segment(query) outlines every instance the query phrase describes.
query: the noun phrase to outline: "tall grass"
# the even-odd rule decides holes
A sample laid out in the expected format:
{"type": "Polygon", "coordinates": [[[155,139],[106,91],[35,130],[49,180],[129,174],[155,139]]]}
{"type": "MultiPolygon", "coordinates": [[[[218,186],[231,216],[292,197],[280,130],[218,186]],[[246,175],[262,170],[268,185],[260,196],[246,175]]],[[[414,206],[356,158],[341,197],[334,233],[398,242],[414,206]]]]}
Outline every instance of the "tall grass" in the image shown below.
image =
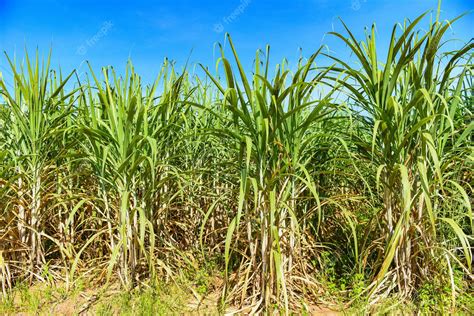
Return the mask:
{"type": "Polygon", "coordinates": [[[371,137],[359,138],[357,143],[367,149],[359,153],[359,157],[370,163],[376,171],[376,188],[381,194],[383,207],[379,218],[384,222],[381,233],[386,237],[376,266],[374,279],[379,287],[385,281],[396,282],[398,291],[408,296],[414,289],[434,272],[440,273],[439,266],[447,266],[453,251],[444,244],[445,235],[439,239],[438,232],[450,228],[462,246],[464,260],[459,262],[467,271],[471,271],[472,254],[468,236],[473,234],[472,226],[466,231],[462,230],[457,221],[465,217],[472,221],[471,204],[466,190],[471,189],[460,176],[468,166],[457,163],[469,158],[471,145],[468,134],[473,125],[464,121],[473,106],[464,97],[463,86],[470,73],[473,44],[469,43],[456,52],[443,52],[441,47],[444,34],[455,20],[448,22],[435,21],[424,35],[416,31],[416,27],[426,14],[406,24],[397,36],[398,25],[394,27],[384,63],[379,60],[375,38],[375,25],[368,33],[365,41],[358,42],[346,26],[347,38],[338,33],[332,33],[346,43],[363,68],[355,69],[342,60],[332,57],[340,66],[332,69],[345,77],[344,85],[354,105],[364,111],[360,114],[361,126],[371,137]]]}
{"type": "Polygon", "coordinates": [[[229,164],[237,164],[234,168],[240,172],[237,210],[233,215],[227,231],[224,253],[227,285],[224,294],[232,293],[234,298],[237,292],[241,305],[248,299],[268,307],[271,303],[283,302],[288,309],[289,295],[297,295],[291,290],[298,282],[292,277],[305,272],[303,256],[301,231],[306,228],[299,220],[314,209],[320,222],[321,216],[321,203],[314,180],[309,171],[311,156],[320,152],[318,137],[324,137],[325,123],[338,106],[331,102],[332,92],[319,99],[314,97],[315,91],[327,71],[317,71],[314,61],[318,53],[298,65],[298,71],[291,75],[285,64],[278,66],[274,78],[269,77],[269,48],[261,65],[259,53],[251,84],[241,65],[230,36],[229,41],[239,73],[234,73],[229,61],[222,52],[221,62],[225,72],[226,84],[225,88],[206,70],[212,81],[223,96],[206,109],[219,119],[226,129],[211,129],[220,138],[231,139],[237,149],[229,164]],[[233,260],[242,261],[232,283],[229,276],[230,265],[233,260]],[[212,111],[215,107],[221,109],[218,114],[212,111]],[[237,286],[231,290],[229,286],[235,282],[237,286]],[[247,292],[252,294],[247,298],[247,292]]]}
{"type": "Polygon", "coordinates": [[[5,296],[16,283],[27,279],[45,281],[48,275],[73,287],[80,276],[93,275],[102,283],[119,281],[125,290],[139,286],[143,280],[173,279],[185,269],[195,269],[212,259],[224,273],[220,307],[235,305],[248,312],[268,311],[277,308],[287,312],[321,300],[321,294],[329,291],[326,277],[350,278],[352,290],[372,303],[393,294],[415,301],[427,284],[439,284],[450,289],[452,308],[465,282],[472,281],[472,188],[473,172],[472,74],[473,42],[451,52],[443,48],[445,35],[453,21],[432,20],[427,31],[419,30],[428,14],[394,27],[386,53],[379,52],[374,25],[361,42],[345,24],[343,33],[330,33],[343,42],[361,67],[354,67],[352,62],[325,53],[334,63],[330,66],[320,65],[322,50],[299,62],[294,72],[285,61],[273,68],[269,49],[257,52],[252,72],[245,70],[229,35],[230,53],[221,48],[216,73],[202,65],[202,76],[192,76],[185,68],[180,75],[166,59],[153,85],[144,85],[130,62],[121,77],[110,67],[81,79],[74,72],[65,77],[49,68],[49,62],[27,56],[21,65],[7,57],[13,74],[12,83],[0,78],[0,282],[5,296]],[[356,289],[357,279],[365,283],[361,292],[356,289]]]}

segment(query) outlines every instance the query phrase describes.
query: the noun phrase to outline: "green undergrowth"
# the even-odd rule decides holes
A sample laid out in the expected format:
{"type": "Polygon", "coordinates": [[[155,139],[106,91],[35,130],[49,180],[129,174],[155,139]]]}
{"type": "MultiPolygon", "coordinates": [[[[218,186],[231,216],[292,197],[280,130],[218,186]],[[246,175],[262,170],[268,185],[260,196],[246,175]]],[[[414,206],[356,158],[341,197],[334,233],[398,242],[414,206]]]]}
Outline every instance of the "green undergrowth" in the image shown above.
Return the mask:
{"type": "Polygon", "coordinates": [[[187,306],[189,301],[192,297],[184,284],[162,283],[152,286],[142,286],[130,291],[113,290],[102,287],[96,289],[91,283],[88,288],[78,287],[67,291],[63,285],[50,285],[38,283],[28,287],[24,284],[16,286],[8,296],[2,299],[0,306],[0,315],[15,315],[19,314],[34,315],[78,315],[84,313],[96,315],[160,315],[179,314],[190,311],[187,306]]]}
{"type": "Polygon", "coordinates": [[[203,267],[188,267],[180,270],[180,273],[172,276],[163,276],[152,282],[142,283],[130,291],[122,290],[118,281],[105,284],[100,280],[91,279],[87,280],[83,279],[76,280],[75,284],[67,289],[66,284],[55,282],[46,278],[46,282],[37,282],[30,285],[25,282],[17,284],[6,296],[0,299],[0,315],[14,315],[18,314],[37,315],[76,315],[85,313],[96,315],[164,315],[200,312],[215,314],[217,310],[218,295],[214,295],[222,283],[222,274],[218,272],[217,267],[212,261],[208,261],[203,267]],[[96,284],[100,282],[100,287],[96,284]]]}
{"type": "Polygon", "coordinates": [[[390,315],[410,314],[437,315],[455,314],[460,315],[472,315],[474,308],[474,286],[461,271],[455,269],[452,280],[446,275],[434,275],[429,282],[424,282],[409,300],[398,295],[393,295],[380,299],[370,299],[368,293],[370,282],[366,274],[352,271],[349,266],[344,264],[344,258],[334,258],[330,252],[322,252],[321,261],[318,266],[320,272],[317,278],[321,283],[323,290],[321,300],[333,309],[340,311],[342,314],[355,315],[373,314],[390,315]],[[453,283],[455,292],[453,293],[453,283]]]}
{"type": "MultiPolygon", "coordinates": [[[[95,315],[180,315],[184,314],[215,315],[222,314],[219,310],[222,275],[216,264],[211,262],[198,269],[183,269],[181,273],[168,281],[164,278],[157,280],[152,284],[143,284],[130,291],[120,290],[119,284],[96,287],[91,280],[79,280],[68,290],[64,284],[51,282],[37,283],[30,285],[26,283],[17,284],[10,293],[0,301],[0,315],[77,315],[85,313],[95,315]]],[[[344,315],[367,315],[371,314],[384,315],[416,314],[427,315],[431,314],[442,315],[452,314],[461,315],[470,315],[474,309],[474,294],[472,285],[462,279],[461,274],[455,275],[454,281],[458,292],[453,305],[451,288],[436,278],[430,283],[423,284],[410,301],[395,295],[376,301],[370,301],[366,295],[367,281],[363,274],[349,274],[345,277],[336,277],[337,269],[330,259],[325,258],[327,267],[319,277],[323,291],[320,302],[302,302],[304,307],[300,310],[292,309],[291,314],[300,315],[315,315],[329,313],[344,315]]],[[[231,313],[234,309],[230,306],[226,306],[225,313],[231,313]]]]}

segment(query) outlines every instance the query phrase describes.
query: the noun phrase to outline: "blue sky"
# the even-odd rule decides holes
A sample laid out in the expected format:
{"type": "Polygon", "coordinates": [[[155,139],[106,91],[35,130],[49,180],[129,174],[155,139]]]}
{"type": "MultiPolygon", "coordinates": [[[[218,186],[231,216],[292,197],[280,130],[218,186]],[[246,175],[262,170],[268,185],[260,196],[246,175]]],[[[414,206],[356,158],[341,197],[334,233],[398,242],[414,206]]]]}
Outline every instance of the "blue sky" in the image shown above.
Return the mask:
{"type": "MultiPolygon", "coordinates": [[[[214,43],[224,41],[225,31],[230,33],[238,49],[241,58],[247,66],[251,65],[256,49],[271,45],[273,64],[279,63],[284,56],[294,63],[299,58],[299,48],[303,48],[303,55],[308,56],[324,43],[338,55],[348,50],[333,38],[323,35],[332,30],[342,31],[342,27],[337,18],[341,17],[357,35],[362,35],[364,27],[375,21],[377,25],[379,42],[385,41],[394,23],[402,21],[405,17],[413,18],[427,9],[437,9],[437,0],[407,0],[387,1],[365,0],[311,0],[277,1],[255,0],[196,1],[161,0],[155,1],[114,1],[106,0],[60,1],[0,0],[0,49],[21,59],[25,46],[32,52],[37,46],[42,54],[47,54],[51,45],[53,49],[53,66],[61,65],[62,70],[85,69],[84,60],[89,60],[96,69],[107,64],[122,70],[128,58],[131,58],[136,68],[147,81],[152,81],[165,57],[175,60],[178,66],[183,66],[189,57],[191,65],[199,62],[213,67],[216,59],[214,43]]],[[[474,1],[444,0],[442,18],[451,18],[466,11],[474,9],[474,1]]],[[[466,41],[473,37],[474,14],[472,13],[453,26],[450,36],[466,41]]],[[[7,66],[3,55],[0,59],[0,69],[5,75],[7,66]]]]}

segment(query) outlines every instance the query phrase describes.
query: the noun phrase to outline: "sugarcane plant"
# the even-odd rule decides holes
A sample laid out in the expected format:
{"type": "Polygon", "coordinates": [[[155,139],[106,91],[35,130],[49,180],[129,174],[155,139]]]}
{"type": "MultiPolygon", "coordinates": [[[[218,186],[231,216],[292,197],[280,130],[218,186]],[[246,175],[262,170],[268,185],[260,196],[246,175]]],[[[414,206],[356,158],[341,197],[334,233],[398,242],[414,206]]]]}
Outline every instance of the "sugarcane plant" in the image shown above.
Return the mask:
{"type": "Polygon", "coordinates": [[[179,128],[181,96],[182,76],[177,76],[169,63],[165,63],[155,83],[149,87],[143,87],[140,78],[129,63],[124,78],[118,77],[113,69],[103,69],[103,83],[98,80],[91,67],[91,74],[94,85],[89,82],[84,88],[83,98],[79,110],[81,114],[80,131],[86,135],[87,142],[83,144],[86,153],[85,157],[90,164],[99,183],[98,194],[101,198],[109,238],[110,252],[110,259],[108,267],[108,279],[118,264],[120,279],[125,286],[133,287],[143,269],[151,278],[155,278],[155,250],[157,230],[164,228],[166,206],[178,193],[170,191],[168,180],[176,171],[168,163],[172,151],[173,129],[179,128]],[[164,81],[162,97],[155,97],[156,90],[160,88],[161,80],[164,81]]]}
{"type": "Polygon", "coordinates": [[[232,139],[236,147],[234,160],[240,171],[240,184],[237,209],[232,215],[225,241],[226,284],[223,295],[224,301],[227,296],[239,297],[239,304],[253,303],[256,309],[263,308],[267,309],[276,304],[288,311],[289,302],[295,300],[297,293],[293,291],[293,284],[298,282],[291,277],[305,271],[304,265],[300,265],[303,254],[301,249],[302,237],[299,216],[309,211],[306,202],[310,201],[310,207],[316,208],[321,220],[321,202],[313,178],[308,170],[311,156],[318,149],[315,140],[324,130],[325,123],[338,108],[332,101],[332,92],[320,98],[314,96],[328,70],[320,71],[316,69],[315,60],[319,52],[299,64],[298,70],[292,75],[285,63],[277,67],[274,77],[270,77],[269,48],[261,61],[261,52],[257,53],[252,81],[248,80],[230,36],[227,36],[236,66],[235,71],[221,48],[222,55],[219,61],[224,67],[225,84],[203,67],[222,95],[209,111],[224,123],[225,129],[213,129],[214,133],[225,139],[232,139]],[[230,273],[232,262],[241,260],[239,272],[231,278],[230,273]]]}
{"type": "MultiPolygon", "coordinates": [[[[370,138],[358,137],[357,142],[363,144],[358,154],[361,159],[373,165],[373,177],[383,207],[378,215],[384,223],[381,233],[385,238],[384,247],[379,250],[372,274],[373,285],[371,294],[396,288],[398,293],[408,297],[425,282],[436,276],[445,275],[446,269],[454,260],[470,275],[472,258],[472,252],[469,244],[472,237],[472,224],[467,231],[460,228],[466,217],[472,223],[472,210],[468,195],[473,193],[462,176],[472,165],[472,144],[469,139],[473,123],[465,121],[466,115],[471,115],[472,105],[463,95],[465,82],[470,77],[473,43],[468,43],[456,52],[443,51],[443,37],[450,25],[460,18],[443,22],[437,16],[425,34],[415,28],[429,13],[425,13],[413,20],[405,22],[400,33],[398,24],[393,29],[385,59],[380,60],[376,42],[375,24],[368,32],[365,40],[359,42],[344,23],[346,35],[334,32],[330,33],[345,43],[361,65],[360,69],[334,56],[328,56],[337,62],[338,66],[332,68],[332,73],[340,75],[331,78],[343,86],[353,103],[353,110],[365,134],[370,133],[370,138]],[[448,235],[439,231],[449,228],[458,241],[463,252],[456,251],[446,244],[448,235]]],[[[453,272],[450,268],[449,273],[452,278],[453,272]]]]}
{"type": "Polygon", "coordinates": [[[73,73],[64,78],[50,70],[50,53],[45,61],[40,62],[38,53],[33,61],[26,52],[24,63],[19,66],[6,55],[12,73],[13,87],[9,87],[4,80],[0,80],[1,96],[5,103],[2,108],[2,170],[4,174],[2,178],[2,205],[7,216],[10,229],[7,235],[16,236],[10,240],[10,247],[3,249],[3,256],[8,257],[11,264],[16,266],[15,272],[35,280],[46,262],[43,238],[48,238],[43,231],[45,221],[49,215],[48,192],[51,184],[57,181],[55,172],[58,167],[58,158],[66,151],[61,145],[61,139],[65,132],[68,117],[72,112],[71,98],[76,91],[66,92],[64,88],[73,73]]]}

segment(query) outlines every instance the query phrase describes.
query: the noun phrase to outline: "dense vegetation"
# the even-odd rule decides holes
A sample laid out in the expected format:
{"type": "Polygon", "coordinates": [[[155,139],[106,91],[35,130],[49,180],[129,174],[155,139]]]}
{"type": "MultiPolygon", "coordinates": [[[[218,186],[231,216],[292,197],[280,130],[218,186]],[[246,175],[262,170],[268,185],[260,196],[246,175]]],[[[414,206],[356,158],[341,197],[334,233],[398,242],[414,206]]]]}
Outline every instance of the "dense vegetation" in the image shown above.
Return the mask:
{"type": "Polygon", "coordinates": [[[146,86],[129,62],[125,75],[118,76],[111,67],[82,79],[75,71],[66,76],[51,69],[49,63],[27,57],[21,66],[7,57],[13,75],[12,82],[0,78],[0,282],[4,298],[17,283],[55,279],[71,289],[86,275],[101,283],[119,282],[125,291],[162,280],[172,280],[185,271],[198,271],[209,267],[222,273],[220,308],[250,306],[248,311],[301,310],[311,304],[329,301],[331,296],[344,295],[349,304],[364,300],[372,305],[387,297],[396,297],[420,304],[427,300],[447,311],[459,308],[464,293],[472,293],[473,197],[473,41],[454,51],[444,49],[446,32],[453,22],[433,18],[427,28],[420,27],[429,17],[428,13],[394,27],[387,51],[381,53],[373,26],[362,41],[357,39],[347,27],[343,33],[330,33],[345,44],[353,59],[344,61],[321,50],[301,61],[293,72],[285,62],[275,67],[270,65],[269,50],[257,52],[253,70],[243,68],[229,36],[230,53],[222,49],[217,71],[203,67],[201,77],[184,70],[181,74],[166,60],[154,84],[146,86]],[[330,59],[325,67],[317,61],[330,59]]]}

